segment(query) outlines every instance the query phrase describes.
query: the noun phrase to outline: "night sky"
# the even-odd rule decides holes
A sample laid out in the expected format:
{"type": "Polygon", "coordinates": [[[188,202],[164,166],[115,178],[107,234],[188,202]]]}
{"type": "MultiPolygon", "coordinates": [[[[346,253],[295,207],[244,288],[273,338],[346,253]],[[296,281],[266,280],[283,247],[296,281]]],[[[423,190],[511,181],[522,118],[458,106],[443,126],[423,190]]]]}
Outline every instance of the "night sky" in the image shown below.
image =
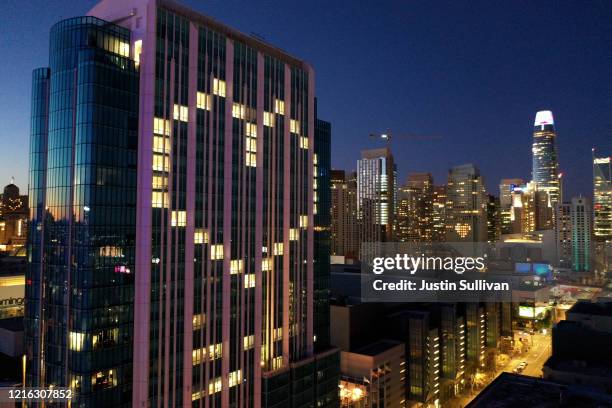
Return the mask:
{"type": "MultiPolygon", "coordinates": [[[[498,195],[498,179],[514,177],[531,178],[531,137],[536,110],[552,109],[557,127],[560,166],[565,175],[565,195],[592,194],[591,147],[596,146],[600,156],[612,155],[612,2],[606,1],[469,1],[373,1],[369,2],[335,1],[190,1],[184,3],[244,32],[257,34],[271,43],[311,63],[316,70],[319,117],[333,123],[332,163],[335,168],[354,169],[361,149],[384,145],[368,139],[368,133],[390,130],[398,134],[439,135],[439,140],[394,140],[391,144],[402,182],[409,171],[432,171],[436,183],[444,183],[450,166],[472,162],[481,168],[490,191],[498,195]]],[[[7,183],[12,175],[25,192],[27,181],[31,70],[48,64],[49,29],[57,20],[85,14],[97,1],[41,0],[5,0],[0,18],[0,184],[7,183]]]]}

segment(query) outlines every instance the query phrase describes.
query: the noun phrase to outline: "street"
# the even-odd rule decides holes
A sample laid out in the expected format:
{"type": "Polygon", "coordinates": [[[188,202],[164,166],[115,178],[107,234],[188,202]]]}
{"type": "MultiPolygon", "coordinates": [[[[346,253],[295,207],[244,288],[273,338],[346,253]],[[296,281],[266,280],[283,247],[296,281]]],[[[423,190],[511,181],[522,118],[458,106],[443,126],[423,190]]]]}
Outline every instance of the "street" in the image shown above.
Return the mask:
{"type": "Polygon", "coordinates": [[[527,362],[527,366],[521,374],[529,376],[538,377],[542,377],[542,367],[551,354],[551,337],[550,333],[544,335],[539,333],[529,336],[529,335],[524,336],[525,344],[528,348],[526,352],[511,356],[510,361],[500,370],[512,373],[517,366],[522,362],[527,362]]]}
{"type": "MultiPolygon", "coordinates": [[[[542,367],[551,354],[551,342],[552,338],[549,330],[546,335],[539,333],[533,335],[516,333],[515,336],[516,342],[515,353],[509,356],[508,360],[497,372],[487,383],[488,384],[502,372],[506,372],[513,373],[515,368],[522,362],[526,362],[527,366],[520,374],[528,376],[538,377],[542,377],[542,367]],[[519,341],[523,337],[523,342],[519,341]]],[[[456,407],[460,408],[465,407],[487,385],[482,385],[478,389],[459,396],[451,401],[449,401],[444,405],[452,408],[456,407]]]]}

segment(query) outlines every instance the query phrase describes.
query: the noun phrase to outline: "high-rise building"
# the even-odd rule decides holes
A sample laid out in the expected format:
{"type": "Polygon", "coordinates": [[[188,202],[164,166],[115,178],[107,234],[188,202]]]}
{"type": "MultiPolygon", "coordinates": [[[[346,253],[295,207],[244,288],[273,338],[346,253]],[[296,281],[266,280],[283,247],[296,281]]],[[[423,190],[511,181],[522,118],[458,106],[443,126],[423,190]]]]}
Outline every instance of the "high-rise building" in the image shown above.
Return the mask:
{"type": "Polygon", "coordinates": [[[465,382],[464,378],[465,370],[465,319],[460,310],[458,303],[440,304],[440,359],[441,393],[442,401],[453,397],[461,391],[465,382]]]}
{"type": "MultiPolygon", "coordinates": [[[[317,390],[311,391],[315,398],[307,398],[315,405],[332,406],[337,403],[337,392],[340,371],[339,364],[340,355],[339,350],[331,347],[330,338],[330,292],[331,218],[331,183],[330,179],[331,167],[331,123],[318,119],[316,99],[315,102],[315,118],[313,173],[314,177],[313,190],[314,245],[313,286],[313,345],[316,356],[313,367],[304,366],[309,370],[317,375],[317,390]]],[[[308,390],[294,383],[293,390],[300,393],[308,390]]]]}
{"type": "Polygon", "coordinates": [[[449,172],[447,188],[446,240],[451,241],[476,242],[487,242],[487,217],[486,206],[488,201],[483,178],[480,174],[480,170],[471,164],[453,167],[449,172]]]}
{"type": "Polygon", "coordinates": [[[501,219],[500,202],[499,198],[493,195],[488,195],[487,206],[487,242],[496,242],[499,240],[501,233],[501,219]]]}
{"type": "MultiPolygon", "coordinates": [[[[612,266],[612,157],[605,157],[601,158],[593,157],[593,215],[594,254],[593,271],[597,273],[604,274],[611,270],[612,266]]],[[[596,154],[593,148],[593,156],[596,154]]]]}
{"type": "Polygon", "coordinates": [[[331,254],[353,258],[359,258],[359,251],[360,247],[358,222],[357,215],[357,190],[356,175],[354,172],[347,175],[345,171],[341,170],[331,170],[331,254]]]}
{"type": "Polygon", "coordinates": [[[433,228],[433,179],[430,173],[409,173],[406,184],[398,189],[396,208],[395,229],[395,236],[398,241],[407,242],[429,242],[432,240],[433,228]]]}
{"type": "Polygon", "coordinates": [[[525,184],[524,180],[519,178],[513,178],[509,179],[501,179],[499,187],[500,214],[501,220],[501,234],[510,234],[514,233],[512,215],[512,194],[517,186],[521,186],[525,184]]]}
{"type": "Polygon", "coordinates": [[[395,206],[396,186],[395,182],[396,168],[390,149],[385,148],[362,151],[362,157],[357,163],[357,207],[361,228],[361,242],[380,242],[392,240],[395,206]]]}
{"type": "Polygon", "coordinates": [[[85,16],[61,21],[52,28],[49,67],[33,71],[30,189],[31,217],[26,317],[27,386],[70,386],[77,392],[72,404],[88,406],[290,406],[299,404],[338,406],[338,352],[324,347],[329,337],[324,327],[328,272],[325,265],[329,166],[329,126],[316,120],[313,70],[308,64],[272,46],[169,0],[102,0],[85,16]]]}
{"type": "Polygon", "coordinates": [[[432,202],[432,241],[437,242],[444,241],[446,236],[446,210],[447,204],[446,185],[439,185],[433,187],[432,202]]]}
{"type": "Polygon", "coordinates": [[[591,241],[592,233],[591,204],[590,200],[584,197],[573,197],[571,201],[572,241],[572,270],[580,272],[586,272],[591,271],[591,255],[592,245],[591,241]]]}
{"type": "Polygon", "coordinates": [[[398,338],[405,343],[407,360],[405,376],[406,386],[406,406],[414,406],[418,404],[430,404],[436,407],[440,401],[440,340],[438,327],[432,320],[432,313],[426,310],[410,310],[399,312],[389,317],[398,338]]]}
{"type": "Polygon", "coordinates": [[[551,111],[539,111],[536,115],[534,123],[533,143],[532,150],[533,157],[532,178],[536,185],[538,191],[546,192],[548,195],[549,206],[554,209],[557,203],[562,202],[561,191],[561,179],[559,171],[558,158],[556,143],[556,134],[553,115],[551,111]]]}
{"type": "Polygon", "coordinates": [[[539,190],[534,182],[530,182],[524,185],[516,186],[515,185],[511,194],[512,202],[510,217],[512,229],[512,233],[530,233],[535,231],[553,229],[553,211],[550,205],[548,193],[539,190]]]}
{"type": "Polygon", "coordinates": [[[612,157],[597,158],[593,156],[593,225],[594,239],[597,241],[608,241],[612,240],[612,157]]]}
{"type": "Polygon", "coordinates": [[[25,245],[28,231],[27,223],[28,219],[28,196],[20,194],[19,187],[12,182],[5,186],[2,194],[0,194],[0,251],[12,251],[17,250],[25,245]]]}
{"type": "Polygon", "coordinates": [[[571,213],[572,207],[571,203],[557,203],[555,219],[555,231],[556,253],[555,266],[568,269],[572,267],[572,220],[571,213]]]}

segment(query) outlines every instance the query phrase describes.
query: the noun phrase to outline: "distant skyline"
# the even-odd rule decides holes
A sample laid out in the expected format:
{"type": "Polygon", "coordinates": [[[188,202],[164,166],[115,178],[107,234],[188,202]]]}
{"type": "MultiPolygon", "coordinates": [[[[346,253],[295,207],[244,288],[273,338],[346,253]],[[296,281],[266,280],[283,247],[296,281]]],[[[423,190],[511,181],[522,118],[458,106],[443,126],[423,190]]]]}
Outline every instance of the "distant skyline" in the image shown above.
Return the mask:
{"type": "MultiPolygon", "coordinates": [[[[362,149],[385,146],[369,140],[368,133],[387,131],[441,136],[435,140],[390,142],[399,170],[399,183],[403,183],[409,171],[432,172],[436,184],[445,183],[449,167],[473,162],[484,175],[489,193],[497,194],[500,178],[531,178],[531,147],[534,116],[538,110],[549,109],[555,114],[560,170],[565,174],[564,193],[566,199],[579,194],[592,195],[591,147],[595,146],[597,156],[612,156],[612,61],[610,57],[612,3],[604,1],[582,2],[569,1],[457,2],[418,2],[386,1],[367,4],[344,2],[219,1],[189,1],[185,4],[246,33],[252,33],[314,65],[320,118],[332,122],[332,167],[353,171],[362,149]]],[[[49,30],[60,19],[85,14],[97,1],[40,0],[24,1],[8,0],[0,17],[0,51],[4,57],[0,67],[0,185],[8,184],[12,176],[25,194],[27,185],[31,72],[35,68],[48,65],[49,30]]]]}

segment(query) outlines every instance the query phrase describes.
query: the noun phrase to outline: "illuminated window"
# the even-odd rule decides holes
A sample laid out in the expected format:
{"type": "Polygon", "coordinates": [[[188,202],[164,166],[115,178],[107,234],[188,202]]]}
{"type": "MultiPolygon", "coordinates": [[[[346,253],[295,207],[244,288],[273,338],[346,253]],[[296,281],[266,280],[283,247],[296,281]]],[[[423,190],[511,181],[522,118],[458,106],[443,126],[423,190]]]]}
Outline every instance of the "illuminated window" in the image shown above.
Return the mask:
{"type": "Polygon", "coordinates": [[[317,191],[314,191],[313,196],[313,200],[315,203],[318,202],[318,195],[317,191]]]}
{"type": "Polygon", "coordinates": [[[291,228],[289,231],[289,240],[291,241],[295,241],[299,240],[299,230],[296,228],[291,228]]]}
{"type": "Polygon", "coordinates": [[[154,152],[165,153],[169,153],[170,149],[170,143],[168,138],[167,137],[154,135],[153,138],[153,145],[152,149],[154,152]]]}
{"type": "Polygon", "coordinates": [[[243,270],[243,260],[241,259],[237,260],[231,260],[230,263],[230,274],[238,274],[242,272],[243,270]]]}
{"type": "Polygon", "coordinates": [[[244,286],[246,289],[255,287],[255,274],[245,274],[244,277],[244,286]]]}
{"type": "Polygon", "coordinates": [[[91,380],[92,387],[93,391],[113,387],[117,385],[117,379],[116,370],[112,369],[109,370],[98,372],[92,375],[91,380]]]}
{"type": "Polygon", "coordinates": [[[273,255],[274,255],[278,256],[283,255],[283,242],[275,242],[273,246],[273,255]]]}
{"type": "Polygon", "coordinates": [[[274,125],[274,114],[270,112],[265,112],[264,110],[263,117],[263,122],[264,126],[271,127],[275,126],[274,125]]]}
{"type": "Polygon", "coordinates": [[[169,163],[170,159],[167,156],[159,154],[154,154],[153,157],[153,164],[152,166],[153,170],[157,171],[161,171],[168,172],[169,170],[169,163]]]}
{"type": "Polygon", "coordinates": [[[300,139],[300,148],[304,149],[308,149],[309,147],[309,142],[307,137],[301,136],[300,139]]]}
{"type": "Polygon", "coordinates": [[[69,336],[70,350],[75,351],[80,351],[83,349],[85,340],[85,334],[83,333],[78,332],[74,332],[70,331],[69,336]]]}
{"type": "Polygon", "coordinates": [[[208,358],[211,360],[218,359],[222,357],[222,344],[220,343],[216,343],[218,344],[213,344],[209,346],[208,353],[208,358]]]}
{"type": "Polygon", "coordinates": [[[290,121],[290,132],[299,134],[300,132],[300,125],[299,121],[292,119],[290,121]]]}
{"type": "Polygon", "coordinates": [[[203,361],[204,357],[204,353],[203,349],[195,349],[193,350],[192,351],[192,364],[194,365],[198,365],[203,361]]]}
{"type": "Polygon", "coordinates": [[[209,383],[209,395],[211,395],[221,391],[222,389],[222,378],[218,376],[215,380],[209,383]]]}
{"type": "Polygon", "coordinates": [[[189,121],[188,120],[188,107],[183,105],[174,104],[174,108],[173,113],[174,120],[179,120],[185,122],[189,121]]]}
{"type": "Polygon", "coordinates": [[[210,258],[212,260],[218,260],[223,259],[223,244],[218,244],[216,245],[212,245],[210,248],[211,253],[210,258]]]}
{"type": "Polygon", "coordinates": [[[284,115],[284,102],[283,100],[275,99],[274,112],[278,114],[284,115]]]}
{"type": "Polygon", "coordinates": [[[272,334],[273,336],[273,341],[277,341],[282,339],[282,327],[280,327],[274,329],[272,334]]]}
{"type": "Polygon", "coordinates": [[[171,121],[160,118],[155,117],[154,120],[153,131],[155,134],[162,135],[170,136],[171,131],[171,127],[170,122],[171,121]]]}
{"type": "Polygon", "coordinates": [[[226,95],[226,82],[223,80],[215,78],[213,78],[213,94],[217,95],[221,97],[225,97],[226,95]]]}
{"type": "Polygon", "coordinates": [[[171,218],[171,226],[174,227],[185,227],[186,225],[186,211],[180,210],[176,210],[178,211],[172,211],[171,218]]]}
{"type": "Polygon", "coordinates": [[[301,228],[307,228],[308,224],[308,216],[306,215],[300,215],[299,222],[299,224],[301,228]]]}
{"type": "Polygon", "coordinates": [[[166,187],[167,185],[167,177],[165,176],[154,175],[152,178],[152,188],[155,189],[162,189],[166,187]]]}
{"type": "Polygon", "coordinates": [[[282,356],[278,356],[278,357],[273,358],[272,363],[272,369],[275,370],[283,367],[283,358],[282,356]]]}
{"type": "Polygon", "coordinates": [[[254,138],[258,137],[257,136],[257,127],[255,123],[253,123],[247,122],[245,125],[245,132],[246,136],[254,138]]]}
{"type": "Polygon", "coordinates": [[[313,206],[313,213],[315,216],[318,212],[318,206],[316,202],[313,206]]]}
{"type": "Polygon", "coordinates": [[[237,385],[241,382],[242,378],[241,374],[241,370],[235,370],[237,371],[230,372],[229,375],[229,387],[233,387],[237,385]]]}
{"type": "Polygon", "coordinates": [[[205,321],[205,314],[195,314],[192,321],[193,323],[193,330],[197,330],[201,329],[204,325],[205,321]]]}
{"type": "Polygon", "coordinates": [[[99,248],[99,256],[102,257],[122,257],[123,255],[123,250],[121,247],[113,246],[104,246],[99,248]]]}
{"type": "Polygon", "coordinates": [[[256,159],[256,154],[254,153],[247,152],[245,158],[245,165],[251,167],[256,167],[257,160],[256,159]]]}
{"type": "Polygon", "coordinates": [[[142,40],[138,40],[134,42],[134,56],[133,58],[137,67],[139,66],[140,62],[140,58],[142,51],[142,40]]]}
{"type": "Polygon", "coordinates": [[[130,52],[130,48],[129,43],[118,41],[119,48],[118,52],[121,56],[128,57],[129,57],[130,52]]]}
{"type": "Polygon", "coordinates": [[[247,137],[245,141],[245,147],[247,152],[251,152],[255,153],[257,150],[257,140],[253,138],[247,137]]]}
{"type": "Polygon", "coordinates": [[[316,189],[318,188],[318,182],[316,178],[314,178],[313,183],[313,189],[317,190],[316,189]]]}
{"type": "Polygon", "coordinates": [[[254,347],[254,335],[248,335],[243,338],[243,348],[244,350],[248,350],[254,347]]]}
{"type": "Polygon", "coordinates": [[[200,228],[201,229],[195,229],[194,234],[194,244],[204,244],[208,243],[208,231],[200,228]]]}
{"type": "Polygon", "coordinates": [[[155,208],[168,208],[168,193],[166,192],[153,191],[152,194],[152,207],[155,208]]]}
{"type": "Polygon", "coordinates": [[[203,92],[197,92],[196,97],[196,105],[198,109],[208,110],[210,111],[212,107],[212,96],[203,92]]]}
{"type": "Polygon", "coordinates": [[[313,163],[314,165],[318,164],[318,156],[317,154],[313,154],[313,163]]]}
{"type": "Polygon", "coordinates": [[[269,258],[263,258],[262,261],[262,271],[270,271],[272,267],[273,261],[269,258]]]}
{"type": "Polygon", "coordinates": [[[232,108],[232,115],[234,118],[241,119],[245,119],[246,115],[246,109],[245,105],[234,102],[232,108]]]}
{"type": "Polygon", "coordinates": [[[222,346],[221,342],[216,344],[213,344],[208,347],[208,349],[205,347],[198,349],[192,350],[192,361],[193,365],[197,365],[201,363],[206,359],[210,360],[214,360],[222,357],[222,346]]]}

